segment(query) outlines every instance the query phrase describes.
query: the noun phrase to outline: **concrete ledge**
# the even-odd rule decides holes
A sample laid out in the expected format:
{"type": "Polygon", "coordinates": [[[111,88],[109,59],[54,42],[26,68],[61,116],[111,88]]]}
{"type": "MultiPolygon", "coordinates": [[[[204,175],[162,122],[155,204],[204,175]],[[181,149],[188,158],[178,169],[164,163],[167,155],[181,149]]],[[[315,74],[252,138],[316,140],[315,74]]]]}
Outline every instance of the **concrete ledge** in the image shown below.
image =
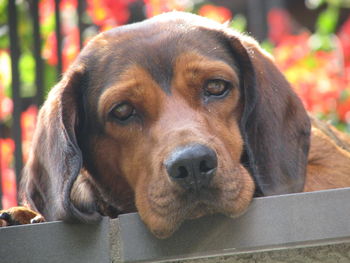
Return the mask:
{"type": "Polygon", "coordinates": [[[53,222],[38,224],[18,226],[6,227],[0,228],[0,262],[16,262],[21,263],[26,262],[30,263],[49,262],[110,262],[109,237],[109,219],[105,218],[100,224],[93,225],[73,224],[68,224],[61,222],[53,222]]]}
{"type": "Polygon", "coordinates": [[[171,238],[164,240],[158,240],[151,234],[141,221],[138,214],[128,214],[112,220],[106,218],[100,223],[96,225],[67,224],[62,222],[55,222],[33,225],[0,228],[1,243],[0,248],[0,262],[152,262],[185,260],[189,262],[319,262],[350,262],[350,188],[308,193],[304,193],[260,198],[256,198],[245,215],[236,219],[231,219],[224,216],[215,215],[185,222],[182,226],[171,238]]]}

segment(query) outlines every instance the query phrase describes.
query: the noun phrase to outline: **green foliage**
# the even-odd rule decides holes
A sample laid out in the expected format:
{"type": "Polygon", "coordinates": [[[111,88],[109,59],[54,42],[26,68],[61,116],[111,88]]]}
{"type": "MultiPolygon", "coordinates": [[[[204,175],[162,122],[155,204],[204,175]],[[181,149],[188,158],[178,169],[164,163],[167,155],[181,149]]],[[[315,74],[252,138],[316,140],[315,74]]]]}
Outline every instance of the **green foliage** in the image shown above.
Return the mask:
{"type": "Polygon", "coordinates": [[[333,33],[334,33],[338,22],[339,10],[338,6],[330,5],[318,16],[315,27],[315,32],[310,39],[310,45],[313,50],[326,50],[326,51],[334,49],[333,33]]]}
{"type": "Polygon", "coordinates": [[[319,34],[325,35],[334,33],[338,20],[339,13],[339,9],[338,7],[333,5],[329,5],[327,9],[322,12],[318,17],[316,23],[316,33],[319,34]]]}
{"type": "Polygon", "coordinates": [[[307,6],[312,9],[320,8],[322,5],[326,5],[326,9],[321,12],[316,21],[315,26],[315,32],[310,39],[310,45],[313,50],[323,50],[327,51],[331,50],[335,48],[334,43],[335,43],[334,39],[334,35],[338,24],[340,8],[343,7],[350,7],[350,0],[307,0],[307,6]]]}
{"type": "Polygon", "coordinates": [[[6,24],[7,20],[7,9],[6,11],[7,5],[7,1],[3,0],[0,0],[0,49],[3,49],[8,48],[9,44],[8,35],[8,25],[6,24]]]}
{"type": "Polygon", "coordinates": [[[306,57],[305,56],[304,62],[306,67],[310,70],[311,70],[317,67],[317,61],[314,55],[310,55],[306,57]]]}
{"type": "Polygon", "coordinates": [[[345,89],[341,91],[340,96],[340,101],[346,101],[350,96],[350,90],[346,89],[345,89]]]}
{"type": "Polygon", "coordinates": [[[23,52],[21,55],[19,63],[19,67],[21,80],[22,85],[21,86],[21,95],[24,97],[30,97],[35,96],[34,81],[35,83],[35,61],[31,53],[29,52],[23,52]]]}
{"type": "Polygon", "coordinates": [[[46,23],[41,24],[41,32],[44,37],[47,37],[49,34],[50,33],[55,31],[55,16],[51,16],[44,22],[46,23]]]}
{"type": "Polygon", "coordinates": [[[56,68],[52,66],[46,64],[45,67],[44,81],[45,93],[44,95],[46,95],[53,86],[57,83],[57,79],[56,68]]]}
{"type": "Polygon", "coordinates": [[[242,32],[246,31],[247,23],[246,17],[241,14],[235,14],[230,24],[230,27],[235,29],[239,31],[240,32],[242,32]]]}
{"type": "Polygon", "coordinates": [[[4,49],[8,48],[9,44],[9,38],[7,37],[8,35],[8,27],[7,25],[3,25],[1,26],[0,27],[0,49],[4,49]]]}
{"type": "MultiPolygon", "coordinates": [[[[32,19],[28,1],[16,1],[18,27],[17,27],[19,39],[20,53],[19,69],[21,85],[21,95],[24,97],[30,97],[35,96],[36,91],[35,80],[35,62],[33,54],[33,34],[32,19]]],[[[7,7],[8,1],[6,0],[0,0],[0,50],[8,50],[9,46],[9,40],[7,7]]],[[[45,73],[44,71],[45,88],[49,90],[53,86],[56,81],[56,72],[54,67],[47,65],[44,60],[45,73]]],[[[43,38],[47,37],[49,33],[53,32],[55,24],[54,16],[50,16],[45,23],[42,23],[40,28],[43,38]]],[[[10,73],[10,64],[7,60],[6,63],[1,63],[1,70],[10,73]]],[[[5,83],[5,94],[10,95],[11,93],[11,88],[10,83],[5,83]]]]}
{"type": "Polygon", "coordinates": [[[267,40],[264,40],[261,44],[261,46],[263,49],[271,54],[273,53],[274,46],[272,42],[271,44],[271,41],[267,40]]]}

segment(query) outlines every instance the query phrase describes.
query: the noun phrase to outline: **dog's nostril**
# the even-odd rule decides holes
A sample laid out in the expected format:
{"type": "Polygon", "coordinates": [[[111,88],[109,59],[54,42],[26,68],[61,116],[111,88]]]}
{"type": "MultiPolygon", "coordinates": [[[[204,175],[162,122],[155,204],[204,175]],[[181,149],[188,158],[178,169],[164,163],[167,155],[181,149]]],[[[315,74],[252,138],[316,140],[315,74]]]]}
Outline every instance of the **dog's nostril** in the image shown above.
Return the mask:
{"type": "Polygon", "coordinates": [[[189,174],[187,169],[185,168],[187,167],[181,166],[178,167],[178,172],[176,176],[174,177],[177,179],[182,179],[186,178],[189,174]]]}
{"type": "Polygon", "coordinates": [[[214,166],[209,164],[207,160],[202,160],[200,163],[200,164],[199,168],[201,173],[206,173],[210,171],[216,167],[214,166]]]}

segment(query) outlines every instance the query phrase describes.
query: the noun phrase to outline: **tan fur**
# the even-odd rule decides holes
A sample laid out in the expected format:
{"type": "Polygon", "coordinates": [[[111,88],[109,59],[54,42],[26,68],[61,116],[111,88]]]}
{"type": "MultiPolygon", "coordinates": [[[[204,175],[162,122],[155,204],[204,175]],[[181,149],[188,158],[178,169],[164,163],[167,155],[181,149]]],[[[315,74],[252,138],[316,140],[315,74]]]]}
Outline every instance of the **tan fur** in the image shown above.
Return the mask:
{"type": "Polygon", "coordinates": [[[91,206],[91,203],[96,202],[94,194],[89,177],[86,171],[82,171],[82,172],[78,177],[76,181],[74,182],[70,197],[73,203],[78,207],[82,209],[91,206]]]}
{"type": "Polygon", "coordinates": [[[350,154],[348,146],[350,142],[350,136],[347,134],[339,132],[333,127],[326,124],[322,125],[318,121],[314,120],[314,124],[312,129],[311,144],[308,162],[306,181],[304,189],[305,192],[337,188],[350,187],[350,154]]]}

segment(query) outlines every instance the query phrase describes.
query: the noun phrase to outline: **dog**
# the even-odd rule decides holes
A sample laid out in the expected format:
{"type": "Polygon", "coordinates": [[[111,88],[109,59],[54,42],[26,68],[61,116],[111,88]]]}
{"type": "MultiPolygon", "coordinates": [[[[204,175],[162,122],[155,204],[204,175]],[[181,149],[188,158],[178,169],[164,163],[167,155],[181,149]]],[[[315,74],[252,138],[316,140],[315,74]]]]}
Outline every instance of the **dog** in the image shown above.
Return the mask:
{"type": "Polygon", "coordinates": [[[18,210],[3,211],[2,216],[6,222],[28,223],[57,220],[95,222],[103,216],[114,218],[120,214],[137,211],[152,233],[159,238],[168,238],[185,220],[219,212],[230,217],[237,217],[246,211],[254,196],[267,196],[350,186],[350,141],[348,135],[336,131],[333,127],[309,117],[301,101],[274,63],[273,58],[261,48],[254,39],[210,20],[189,13],[169,12],[141,22],[120,27],[101,33],[88,43],[57,85],[51,91],[40,112],[29,159],[24,169],[21,186],[22,199],[29,212],[36,211],[30,217],[17,214],[18,210]]]}

